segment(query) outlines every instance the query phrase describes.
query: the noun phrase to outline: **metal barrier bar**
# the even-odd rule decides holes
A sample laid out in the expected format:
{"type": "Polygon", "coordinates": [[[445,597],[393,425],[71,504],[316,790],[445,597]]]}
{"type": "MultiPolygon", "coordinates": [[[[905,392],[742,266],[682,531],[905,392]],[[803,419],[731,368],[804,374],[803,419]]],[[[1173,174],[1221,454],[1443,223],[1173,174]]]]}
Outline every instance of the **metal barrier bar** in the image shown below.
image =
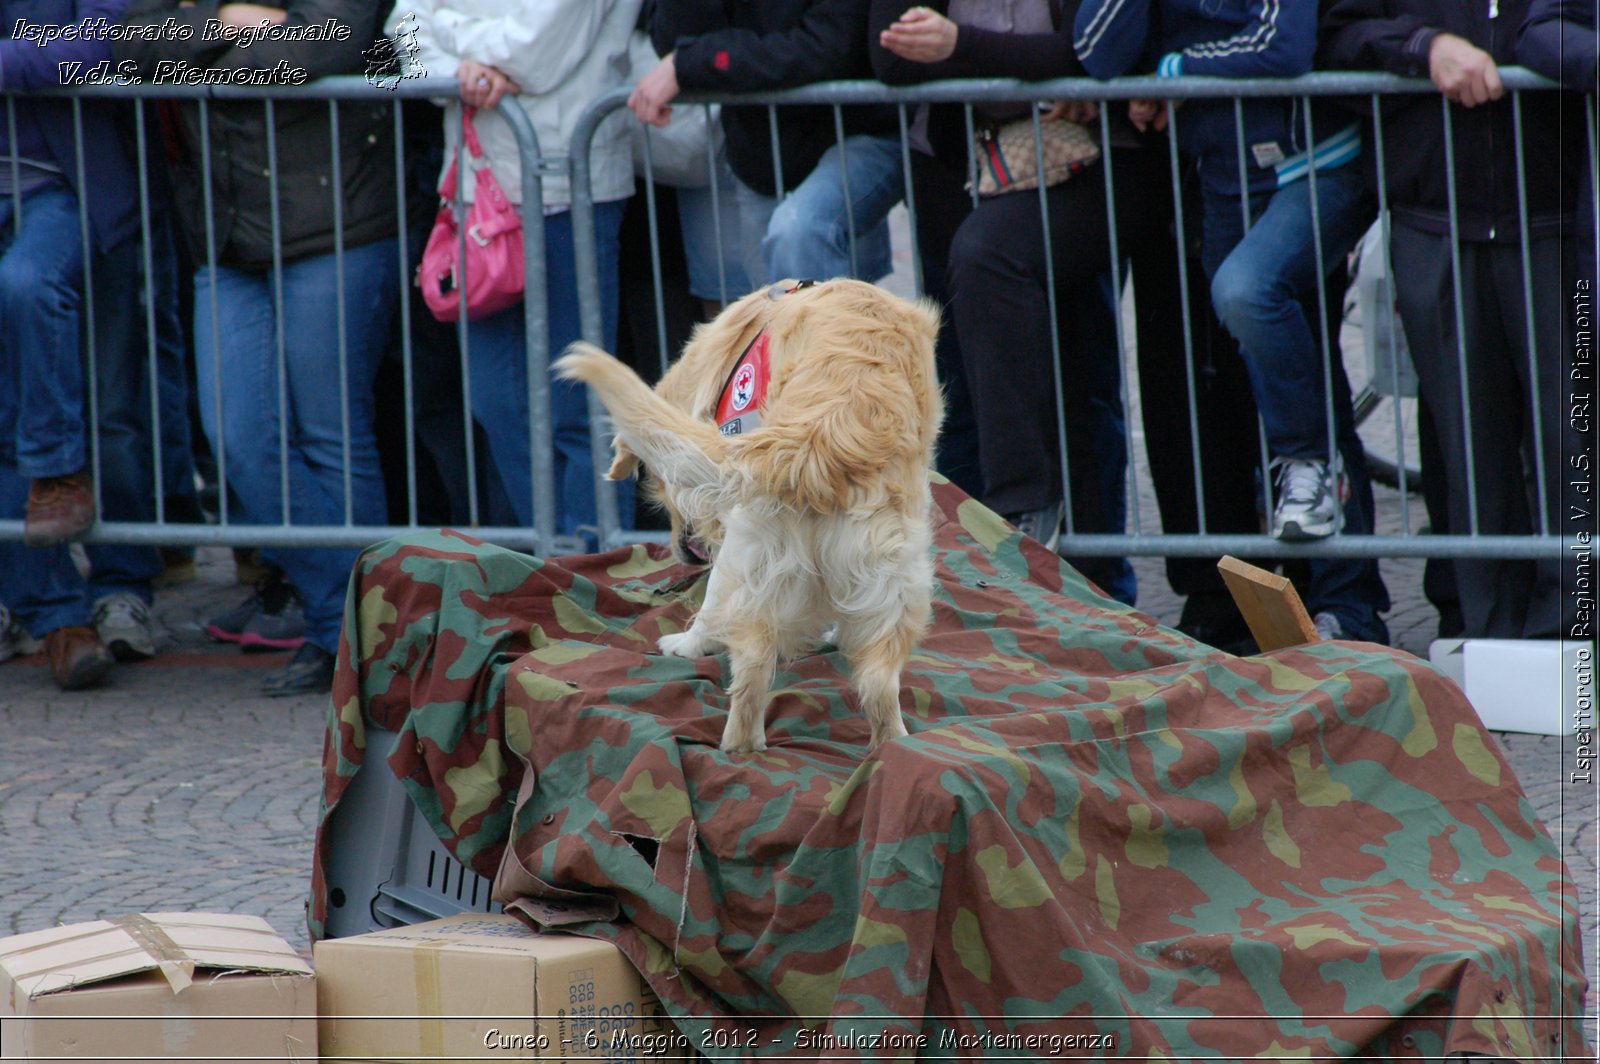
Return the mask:
{"type": "MultiPolygon", "coordinates": [[[[212,132],[213,100],[252,101],[266,114],[266,152],[273,262],[268,269],[277,331],[277,399],[280,415],[288,410],[288,379],[284,333],[284,219],[281,212],[274,106],[279,99],[315,101],[327,107],[330,124],[334,269],[338,285],[336,322],[330,323],[337,340],[340,378],[337,432],[341,432],[342,525],[300,526],[292,515],[296,502],[287,469],[289,422],[280,416],[278,437],[280,514],[275,525],[236,521],[226,491],[219,491],[217,524],[190,525],[172,521],[164,500],[172,484],[162,462],[163,415],[159,392],[157,305],[148,288],[145,297],[143,376],[149,378],[149,442],[153,486],[154,522],[117,520],[98,498],[101,519],[87,541],[174,546],[202,543],[287,547],[365,544],[417,524],[417,461],[412,423],[414,387],[406,224],[404,129],[399,101],[456,93],[454,79],[426,79],[391,88],[368,85],[363,78],[337,78],[306,87],[136,86],[103,85],[6,95],[7,119],[14,143],[18,95],[70,98],[77,144],[77,186],[85,187],[84,99],[111,98],[132,100],[133,139],[138,150],[136,238],[144,244],[132,254],[148,285],[154,285],[154,241],[161,236],[153,215],[144,100],[179,98],[199,108],[197,164],[201,175],[200,266],[212,282],[200,296],[209,307],[213,413],[209,416],[220,482],[230,475],[224,398],[230,387],[220,364],[225,341],[215,271],[220,255],[212,132]],[[381,100],[394,108],[397,243],[402,252],[394,281],[401,286],[401,355],[405,384],[405,484],[409,525],[357,524],[353,482],[350,306],[343,285],[352,282],[346,252],[339,101],[381,100]]],[[[523,307],[527,314],[531,367],[534,515],[533,528],[491,527],[480,530],[495,541],[536,548],[557,546],[552,508],[540,502],[552,496],[553,460],[550,442],[542,213],[542,159],[531,125],[514,101],[507,101],[508,119],[525,155],[524,192],[534,209],[525,229],[523,268],[531,283],[523,307]]],[[[90,464],[97,491],[111,486],[101,473],[98,364],[104,357],[94,319],[99,264],[89,230],[88,205],[79,203],[79,229],[86,256],[82,326],[90,361],[87,382],[90,464]]],[[[0,520],[0,539],[20,539],[25,526],[19,515],[0,520]]],[[[21,208],[20,161],[12,158],[13,208],[21,208]]],[[[469,448],[472,421],[469,408],[466,419],[469,448]]]]}
{"type": "MultiPolygon", "coordinates": [[[[842,104],[891,102],[900,106],[902,165],[909,162],[906,107],[921,102],[963,103],[966,123],[972,124],[972,101],[1047,98],[1109,101],[1144,98],[1181,99],[1229,96],[1235,99],[1288,95],[1306,98],[1362,92],[1372,95],[1376,111],[1380,94],[1434,92],[1431,84],[1381,75],[1322,75],[1244,83],[1219,79],[1132,78],[1108,83],[1079,80],[1033,83],[998,80],[936,83],[891,90],[875,82],[833,82],[800,89],[738,97],[737,103],[767,104],[779,196],[784,192],[776,108],[796,102],[833,105],[836,137],[843,144],[842,104]]],[[[1509,536],[1456,535],[1423,538],[1415,536],[1346,536],[1310,547],[1280,544],[1265,536],[1208,534],[1200,449],[1194,336],[1186,313],[1183,324],[1193,464],[1201,533],[1197,535],[1146,535],[1135,500],[1131,535],[1080,533],[1072,529],[1067,444],[1064,428],[1059,436],[1071,553],[1084,555],[1209,554],[1224,550],[1266,557],[1554,557],[1560,545],[1546,523],[1542,535],[1509,536]]],[[[565,165],[557,156],[547,162],[540,155],[524,113],[510,100],[500,107],[518,137],[522,152],[527,290],[524,302],[534,493],[534,529],[488,528],[476,531],[504,543],[547,545],[555,544],[553,498],[554,462],[549,423],[548,308],[545,304],[543,228],[533,222],[542,199],[541,172],[547,165],[565,165]]],[[[334,207],[339,235],[335,253],[340,281],[339,339],[344,440],[344,525],[295,526],[287,469],[280,472],[281,521],[277,524],[242,524],[229,519],[225,491],[220,502],[222,523],[212,526],[171,523],[158,497],[155,523],[104,521],[91,539],[100,542],[155,543],[230,543],[268,546],[349,545],[366,543],[400,529],[390,525],[355,525],[350,456],[349,341],[342,287],[346,268],[341,206],[336,193],[334,207]]],[[[45,93],[73,96],[75,114],[82,108],[80,98],[176,98],[196,100],[202,111],[201,129],[207,263],[215,268],[218,250],[213,218],[207,110],[213,100],[256,100],[271,119],[276,100],[323,100],[332,116],[335,174],[341,174],[338,147],[339,110],[333,101],[382,99],[395,102],[396,174],[404,175],[398,100],[456,93],[453,79],[423,79],[391,88],[370,86],[361,78],[338,78],[298,87],[193,86],[95,86],[45,93]]],[[[575,254],[580,281],[580,310],[584,336],[599,342],[603,337],[598,288],[593,285],[598,262],[592,201],[587,200],[591,174],[586,150],[601,120],[624,103],[626,89],[599,99],[580,123],[571,157],[575,254]]],[[[273,180],[275,310],[279,325],[278,354],[280,412],[287,409],[283,340],[282,222],[278,216],[276,140],[269,132],[267,149],[273,180]]],[[[407,408],[407,483],[411,523],[417,521],[417,459],[410,429],[412,398],[412,339],[405,313],[411,303],[402,283],[402,340],[407,408]]],[[[603,544],[654,538],[642,533],[625,533],[609,483],[599,495],[599,522],[603,544]]],[[[1047,272],[1058,409],[1065,410],[1066,390],[1060,371],[1060,342],[1052,255],[1046,228],[1047,272]]],[[[1110,149],[1104,154],[1111,232],[1110,270],[1118,293],[1123,288],[1121,253],[1117,239],[1110,149]]],[[[1527,253],[1527,194],[1521,165],[1521,101],[1517,98],[1519,192],[1524,242],[1524,292],[1531,301],[1531,266],[1527,253]]],[[[1549,89],[1553,84],[1521,70],[1504,70],[1506,87],[1522,91],[1549,89]]],[[[141,158],[141,229],[148,244],[154,226],[149,217],[149,186],[141,158]]],[[[610,464],[603,432],[596,432],[592,441],[597,476],[610,464]]],[[[1335,346],[1325,321],[1322,330],[1326,380],[1335,346]]],[[[1185,308],[1193,297],[1180,247],[1180,286],[1185,308]]],[[[20,537],[21,521],[0,521],[0,538],[20,537]]],[[[463,410],[467,449],[473,452],[471,402],[463,410]]],[[[159,442],[152,444],[158,496],[163,486],[159,442]]],[[[684,94],[679,103],[709,107],[722,100],[684,94]]],[[[1131,417],[1131,387],[1125,374],[1119,377],[1124,408],[1131,417]]],[[[212,284],[213,352],[222,343],[212,284]]],[[[152,435],[158,441],[162,414],[152,393],[152,435]]],[[[287,462],[287,420],[280,416],[279,453],[287,462]]],[[[215,388],[216,418],[221,421],[223,382],[219,371],[215,388]]],[[[218,467],[225,478],[228,458],[218,430],[218,467]]],[[[719,195],[715,162],[708,151],[714,203],[719,195]]],[[[464,324],[460,329],[464,378],[469,354],[464,324]]],[[[905,198],[914,210],[914,194],[907,164],[905,198]]],[[[146,344],[155,344],[154,322],[147,312],[146,344]]],[[[1127,347],[1119,312],[1116,324],[1118,349],[1127,347]]],[[[84,167],[81,117],[78,123],[80,180],[84,167]]],[[[853,261],[857,244],[853,216],[848,216],[853,261]]],[[[916,290],[923,290],[920,255],[915,260],[916,290]]],[[[8,96],[8,124],[15,129],[15,101],[8,96]]],[[[656,303],[658,314],[663,304],[657,264],[656,303]]],[[[1174,205],[1182,233],[1183,207],[1180,197],[1174,205]]],[[[404,190],[396,196],[402,221],[405,215],[404,190]]],[[[469,491],[476,523],[477,484],[469,491]]],[[[601,412],[591,401],[594,425],[602,424],[601,412]]],[[[1048,198],[1040,188],[1041,211],[1048,215],[1048,198]]],[[[660,248],[652,241],[652,262],[659,264],[660,248]]],[[[1175,143],[1177,125],[1171,120],[1167,136],[1175,143]]],[[[402,233],[402,281],[405,270],[405,238],[402,233]]],[[[147,277],[151,270],[148,245],[144,254],[147,277]]],[[[98,432],[91,434],[91,448],[99,448],[98,432]]],[[[1380,128],[1377,165],[1383,166],[1380,128]]],[[[720,245],[720,212],[714,212],[720,245]]],[[[468,477],[475,477],[475,462],[469,462],[468,477]]],[[[153,349],[150,360],[152,379],[156,373],[153,349]]],[[[664,327],[656,331],[665,350],[664,327]]],[[[1173,173],[1175,192],[1178,174],[1174,158],[1173,173]]],[[[726,275],[718,272],[726,296],[726,275]]],[[[651,201],[652,231],[657,227],[651,201]]],[[[1137,473],[1130,456],[1129,473],[1137,473]]],[[[1109,128],[1102,113],[1102,132],[1109,128]]],[[[1459,263],[1455,283],[1460,289],[1459,263]]],[[[1036,138],[1036,155],[1043,158],[1036,138]]]]}
{"type": "Polygon", "coordinates": [[[1525,311],[1525,337],[1528,348],[1530,405],[1533,430],[1532,445],[1538,529],[1542,535],[1550,535],[1548,487],[1547,483],[1543,407],[1538,396],[1539,368],[1539,350],[1534,326],[1531,254],[1521,92],[1513,91],[1511,95],[1513,112],[1519,235],[1521,250],[1522,295],[1525,311]]]}
{"type": "MultiPolygon", "coordinates": [[[[1375,98],[1386,93],[1433,94],[1431,83],[1367,74],[1317,74],[1299,78],[1243,82],[1185,77],[1181,79],[1131,78],[1108,83],[1074,80],[1025,84],[1000,80],[930,83],[890,90],[874,82],[832,82],[791,90],[724,97],[684,93],[678,103],[727,103],[767,105],[776,165],[778,158],[776,108],[781,104],[896,103],[900,109],[903,161],[908,161],[906,106],[924,102],[962,103],[965,122],[971,127],[973,101],[1015,99],[1125,100],[1149,97],[1173,100],[1226,96],[1238,99],[1295,94],[1305,98],[1366,92],[1375,98]]],[[[1086,534],[1074,531],[1068,508],[1069,553],[1090,555],[1209,554],[1219,550],[1245,551],[1260,557],[1554,557],[1559,547],[1554,536],[1541,535],[1522,537],[1470,535],[1430,536],[1420,545],[1412,534],[1410,512],[1401,514],[1404,536],[1338,535],[1313,545],[1281,544],[1266,536],[1214,536],[1206,532],[1200,445],[1195,426],[1198,416],[1195,341],[1190,323],[1184,319],[1184,336],[1195,488],[1199,496],[1200,536],[1145,535],[1141,515],[1133,513],[1132,536],[1086,534]]],[[[1317,325],[1323,356],[1324,409],[1330,451],[1338,448],[1338,419],[1333,396],[1331,359],[1339,355],[1333,331],[1325,316],[1317,325]]],[[[572,141],[576,167],[600,118],[622,106],[625,91],[597,100],[572,141]]],[[[1519,68],[1502,71],[1508,88],[1547,89],[1553,84],[1519,68]]],[[[651,534],[602,528],[603,543],[656,540],[651,534]]],[[[1304,119],[1313,172],[1317,164],[1314,121],[1308,111],[1304,119]]],[[[1180,293],[1185,305],[1193,296],[1186,263],[1180,265],[1180,293]]],[[[1403,468],[1407,445],[1396,408],[1396,444],[1403,468]]],[[[1318,173],[1309,173],[1314,216],[1319,213],[1318,173]]],[[[1389,321],[1364,325],[1396,331],[1392,307],[1382,316],[1389,321]]],[[[909,212],[918,209],[908,174],[905,197],[909,212]]],[[[1314,217],[1317,260],[1323,259],[1319,217],[1314,217]]],[[[1326,279],[1317,277],[1317,294],[1324,305],[1328,294],[1326,279]]],[[[1059,333],[1052,338],[1052,354],[1060,358],[1059,333]]],[[[1055,285],[1052,276],[1047,281],[1047,298],[1053,302],[1055,285]]],[[[1046,254],[1045,273],[1052,274],[1054,255],[1046,254]]],[[[1041,189],[1041,214],[1047,219],[1049,208],[1041,189]]],[[[1397,488],[1404,500],[1410,487],[1403,479],[1397,488]]],[[[913,289],[921,292],[924,282],[916,271],[913,289]]],[[[1175,122],[1169,119],[1168,136],[1176,142],[1175,122]]],[[[1125,407],[1129,389],[1125,376],[1122,382],[1125,407]]],[[[1396,368],[1390,367],[1391,383],[1398,385],[1396,368]]],[[[1182,226],[1182,201],[1174,205],[1182,226]]],[[[1389,226],[1385,217],[1381,228],[1386,241],[1389,226]]],[[[1125,346],[1119,321],[1118,346],[1125,346]]],[[[1263,467],[1268,455],[1262,438],[1263,467]]],[[[1249,225],[1247,203],[1240,202],[1249,225]]],[[[1114,194],[1107,211],[1115,211],[1114,194]]],[[[1173,184],[1179,177],[1174,161],[1173,184]]],[[[1070,499],[1070,481],[1063,492],[1070,499]]]]}

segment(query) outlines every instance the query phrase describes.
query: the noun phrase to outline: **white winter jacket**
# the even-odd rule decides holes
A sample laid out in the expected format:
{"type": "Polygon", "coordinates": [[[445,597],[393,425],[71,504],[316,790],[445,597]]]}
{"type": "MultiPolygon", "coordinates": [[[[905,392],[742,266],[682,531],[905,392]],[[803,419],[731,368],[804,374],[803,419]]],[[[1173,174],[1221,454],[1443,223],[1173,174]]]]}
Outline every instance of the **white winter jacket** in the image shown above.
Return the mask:
{"type": "MultiPolygon", "coordinates": [[[[460,62],[469,59],[499,68],[523,89],[516,99],[530,118],[544,156],[567,156],[579,117],[597,97],[631,80],[628,51],[641,0],[408,0],[396,5],[388,26],[404,53],[430,77],[454,77],[460,62]]],[[[626,108],[611,114],[595,133],[591,158],[594,202],[605,202],[629,197],[634,190],[631,148],[625,124],[626,108]]],[[[521,202],[521,164],[515,134],[500,115],[480,110],[475,121],[481,144],[510,200],[521,202]]],[[[573,200],[565,172],[558,176],[545,174],[543,188],[545,211],[567,208],[573,200]]],[[[450,101],[445,112],[446,168],[454,157],[462,103],[458,96],[450,101]]],[[[474,183],[464,171],[461,184],[466,199],[472,199],[474,183]]]]}

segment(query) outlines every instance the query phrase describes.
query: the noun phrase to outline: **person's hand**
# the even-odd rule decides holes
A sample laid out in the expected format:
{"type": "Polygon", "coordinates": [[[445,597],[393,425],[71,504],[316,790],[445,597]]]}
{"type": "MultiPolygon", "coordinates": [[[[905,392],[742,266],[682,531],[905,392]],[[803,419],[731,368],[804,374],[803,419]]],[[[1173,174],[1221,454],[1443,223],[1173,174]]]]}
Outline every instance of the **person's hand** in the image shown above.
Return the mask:
{"type": "Polygon", "coordinates": [[[1062,120],[1085,125],[1093,122],[1099,117],[1100,109],[1097,101],[1087,100],[1059,100],[1053,105],[1050,110],[1041,114],[1041,121],[1062,120]]]}
{"type": "Polygon", "coordinates": [[[914,7],[905,12],[898,20],[880,34],[880,44],[895,55],[910,61],[928,63],[944,61],[954,53],[958,35],[958,26],[944,16],[926,7],[914,7]]]}
{"type": "Polygon", "coordinates": [[[1151,99],[1129,100],[1129,120],[1141,134],[1151,130],[1159,133],[1166,129],[1168,122],[1169,108],[1175,109],[1181,101],[1171,101],[1151,99]]]}
{"type": "Polygon", "coordinates": [[[1452,101],[1468,108],[1501,98],[1505,92],[1496,63],[1490,55],[1461,37],[1441,32],[1431,43],[1429,53],[1430,78],[1442,94],[1452,101]]]}
{"type": "Polygon", "coordinates": [[[220,5],[217,10],[217,20],[224,28],[239,29],[258,26],[263,22],[275,25],[282,24],[287,18],[287,10],[251,3],[233,2],[220,5]]]}
{"type": "Polygon", "coordinates": [[[672,109],[670,103],[681,93],[676,75],[674,54],[669,54],[639,80],[628,98],[627,105],[641,122],[662,127],[670,122],[672,109]]]}
{"type": "Polygon", "coordinates": [[[461,98],[466,105],[480,109],[493,109],[506,94],[516,95],[521,93],[520,87],[511,78],[495,67],[469,59],[460,62],[457,71],[461,98]]]}

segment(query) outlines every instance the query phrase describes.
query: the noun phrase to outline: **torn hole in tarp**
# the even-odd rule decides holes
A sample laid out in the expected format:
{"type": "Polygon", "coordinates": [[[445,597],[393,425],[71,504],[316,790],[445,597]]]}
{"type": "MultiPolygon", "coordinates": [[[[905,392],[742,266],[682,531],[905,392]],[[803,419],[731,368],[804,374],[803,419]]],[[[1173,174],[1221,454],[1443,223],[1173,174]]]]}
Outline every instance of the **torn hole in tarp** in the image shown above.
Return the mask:
{"type": "Polygon", "coordinates": [[[625,841],[648,863],[654,873],[656,871],[660,855],[661,839],[650,836],[645,836],[627,832],[613,831],[612,835],[625,841]]]}

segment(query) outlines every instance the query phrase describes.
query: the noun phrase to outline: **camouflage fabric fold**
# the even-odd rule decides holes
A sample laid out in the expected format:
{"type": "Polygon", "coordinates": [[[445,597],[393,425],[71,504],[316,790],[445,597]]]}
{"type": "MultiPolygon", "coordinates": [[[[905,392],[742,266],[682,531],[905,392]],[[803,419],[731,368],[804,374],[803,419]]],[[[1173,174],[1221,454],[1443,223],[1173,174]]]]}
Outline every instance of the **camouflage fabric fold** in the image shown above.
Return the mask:
{"type": "Polygon", "coordinates": [[[1216,653],[1103,596],[1074,571],[948,484],[938,484],[936,623],[907,673],[901,701],[911,735],[864,758],[867,724],[848,702],[843,658],[829,646],[780,670],[764,754],[734,759],[717,749],[726,709],[726,659],[681,660],[653,653],[659,635],[681,629],[704,582],[647,547],[542,562],[447,533],[388,542],[364,554],[352,583],[326,752],[324,807],[310,909],[314,935],[325,917],[325,822],[362,759],[368,721],[401,735],[391,769],[454,854],[547,921],[551,903],[598,897],[617,918],[580,920],[565,929],[614,941],[644,973],[695,1048],[712,1057],[893,1058],[1424,1058],[1464,1052],[1536,1061],[1584,1054],[1577,897],[1557,849],[1458,688],[1410,655],[1365,644],[1323,643],[1248,659],[1216,653]]]}

